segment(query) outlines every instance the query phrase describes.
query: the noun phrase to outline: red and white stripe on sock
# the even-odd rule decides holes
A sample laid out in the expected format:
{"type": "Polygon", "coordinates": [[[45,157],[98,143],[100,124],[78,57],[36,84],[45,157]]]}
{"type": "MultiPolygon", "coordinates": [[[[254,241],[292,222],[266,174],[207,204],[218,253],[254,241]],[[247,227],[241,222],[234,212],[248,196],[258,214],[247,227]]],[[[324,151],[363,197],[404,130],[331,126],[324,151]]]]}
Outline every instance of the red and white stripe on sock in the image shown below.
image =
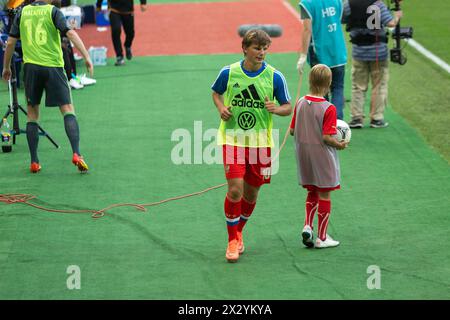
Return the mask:
{"type": "Polygon", "coordinates": [[[318,234],[319,238],[323,241],[326,239],[327,228],[328,226],[329,218],[331,211],[331,201],[329,200],[319,199],[318,204],[318,234]]]}
{"type": "Polygon", "coordinates": [[[243,229],[248,220],[253,212],[256,205],[256,202],[251,203],[248,201],[243,197],[242,196],[241,203],[241,214],[237,229],[241,233],[243,229]]]}
{"type": "Polygon", "coordinates": [[[309,225],[313,230],[313,226],[314,216],[316,211],[318,207],[318,200],[319,202],[318,193],[315,191],[308,191],[305,207],[305,217],[304,226],[309,225]]]}
{"type": "Polygon", "coordinates": [[[235,202],[229,199],[228,194],[225,198],[224,206],[224,210],[226,219],[228,234],[228,241],[232,240],[237,239],[237,230],[240,219],[241,213],[241,200],[235,202]]]}

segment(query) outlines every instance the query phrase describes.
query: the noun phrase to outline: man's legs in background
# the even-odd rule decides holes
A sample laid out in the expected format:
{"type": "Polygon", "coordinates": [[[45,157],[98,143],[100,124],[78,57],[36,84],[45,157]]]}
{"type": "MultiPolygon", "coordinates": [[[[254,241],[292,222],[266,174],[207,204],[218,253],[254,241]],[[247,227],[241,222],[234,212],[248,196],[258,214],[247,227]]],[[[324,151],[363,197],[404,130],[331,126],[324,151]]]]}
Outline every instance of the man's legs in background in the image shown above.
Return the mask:
{"type": "Polygon", "coordinates": [[[370,72],[370,62],[360,61],[353,59],[352,64],[352,97],[350,106],[351,114],[351,120],[349,124],[350,128],[363,128],[364,112],[364,107],[366,95],[368,89],[368,85],[370,72]]]}
{"type": "Polygon", "coordinates": [[[374,128],[382,128],[388,126],[388,123],[384,121],[384,111],[387,104],[388,88],[389,71],[388,70],[388,60],[384,60],[386,61],[371,62],[372,95],[371,98],[370,113],[370,117],[371,121],[370,126],[374,128]]]}
{"type": "Polygon", "coordinates": [[[135,35],[134,24],[134,14],[131,14],[127,15],[123,15],[121,16],[122,22],[126,36],[124,44],[126,53],[126,58],[129,60],[133,59],[132,58],[132,53],[131,48],[133,40],[135,35]]]}
{"type": "Polygon", "coordinates": [[[331,68],[332,73],[331,96],[331,103],[336,106],[337,114],[337,118],[343,120],[344,115],[343,111],[344,107],[344,85],[345,69],[345,65],[331,68]]]}
{"type": "Polygon", "coordinates": [[[68,41],[64,41],[63,39],[62,44],[62,49],[64,64],[64,69],[68,79],[70,87],[74,89],[82,89],[84,86],[76,80],[73,76],[74,74],[76,77],[76,72],[74,66],[75,66],[75,62],[73,58],[73,52],[71,49],[70,42],[68,41]]]}
{"type": "Polygon", "coordinates": [[[117,13],[111,11],[109,16],[111,28],[112,41],[116,55],[117,60],[115,64],[117,66],[123,65],[125,61],[124,60],[123,51],[121,41],[121,32],[122,22],[121,15],[117,13]]]}

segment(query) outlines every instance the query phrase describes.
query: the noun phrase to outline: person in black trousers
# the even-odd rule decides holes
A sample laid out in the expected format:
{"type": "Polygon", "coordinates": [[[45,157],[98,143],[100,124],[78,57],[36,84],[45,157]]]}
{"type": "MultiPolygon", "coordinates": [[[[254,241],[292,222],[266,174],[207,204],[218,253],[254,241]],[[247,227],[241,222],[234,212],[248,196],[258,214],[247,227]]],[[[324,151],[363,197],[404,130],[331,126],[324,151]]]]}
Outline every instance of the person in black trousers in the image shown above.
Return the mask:
{"type": "MultiPolygon", "coordinates": [[[[132,55],[131,46],[135,35],[134,26],[134,11],[133,0],[108,0],[108,8],[110,12],[109,18],[110,22],[112,39],[117,59],[115,65],[118,66],[124,65],[125,62],[123,52],[121,41],[121,29],[122,25],[126,36],[124,44],[127,59],[131,61],[132,55]]],[[[146,11],[146,0],[140,0],[140,8],[142,12],[146,11]]],[[[97,0],[96,7],[98,12],[101,9],[102,0],[97,0]]]]}
{"type": "MultiPolygon", "coordinates": [[[[96,84],[96,80],[86,77],[86,75],[77,76],[76,63],[74,55],[73,48],[69,39],[65,36],[61,35],[61,46],[63,55],[64,65],[64,69],[66,73],[69,84],[71,88],[76,90],[81,89],[86,85],[96,84]]],[[[72,2],[69,0],[51,0],[51,4],[58,8],[69,6],[72,2]]]]}

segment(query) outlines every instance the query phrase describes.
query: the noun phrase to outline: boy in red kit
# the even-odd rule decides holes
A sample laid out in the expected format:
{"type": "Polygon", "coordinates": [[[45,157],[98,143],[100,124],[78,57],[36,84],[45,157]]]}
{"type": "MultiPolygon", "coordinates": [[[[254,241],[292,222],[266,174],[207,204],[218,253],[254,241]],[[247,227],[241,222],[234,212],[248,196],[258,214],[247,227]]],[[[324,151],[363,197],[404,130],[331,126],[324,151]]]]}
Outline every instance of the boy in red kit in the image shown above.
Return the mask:
{"type": "Polygon", "coordinates": [[[228,189],[224,205],[228,235],[228,244],[226,252],[226,259],[230,262],[237,262],[239,255],[244,252],[244,245],[242,233],[244,227],[255,207],[259,191],[262,185],[270,182],[272,135],[272,115],[286,116],[291,114],[292,109],[285,79],[283,74],[265,62],[265,57],[271,42],[269,35],[261,30],[250,30],[243,36],[242,45],[244,59],[223,68],[212,86],[212,98],[221,118],[221,122],[218,133],[218,143],[223,149],[223,160],[228,189]],[[275,98],[279,104],[274,103],[275,98]]]}
{"type": "Polygon", "coordinates": [[[340,169],[339,160],[336,150],[345,149],[348,143],[340,141],[333,137],[336,132],[336,124],[337,120],[336,107],[323,98],[328,92],[331,84],[332,76],[331,70],[323,64],[312,67],[309,78],[310,93],[297,102],[291,124],[291,135],[294,135],[295,140],[299,182],[308,192],[306,200],[305,219],[302,235],[304,245],[308,247],[324,248],[338,246],[339,242],[332,239],[327,233],[328,222],[331,211],[331,205],[330,192],[340,188],[340,169]],[[318,213],[318,234],[314,243],[313,222],[316,209],[318,213]]]}

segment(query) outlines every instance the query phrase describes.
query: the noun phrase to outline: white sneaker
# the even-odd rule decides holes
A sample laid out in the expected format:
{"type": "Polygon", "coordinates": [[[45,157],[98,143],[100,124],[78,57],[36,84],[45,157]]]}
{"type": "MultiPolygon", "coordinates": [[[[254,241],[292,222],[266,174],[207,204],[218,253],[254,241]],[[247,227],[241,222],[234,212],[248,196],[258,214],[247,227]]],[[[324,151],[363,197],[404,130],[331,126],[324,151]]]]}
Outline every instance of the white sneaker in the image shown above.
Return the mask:
{"type": "Polygon", "coordinates": [[[84,85],[80,83],[74,78],[73,78],[69,81],[69,85],[72,86],[70,87],[76,90],[78,89],[82,89],[84,86],[84,85]]]}
{"type": "Polygon", "coordinates": [[[91,78],[86,77],[86,75],[84,74],[79,77],[79,79],[80,83],[84,86],[91,85],[96,83],[96,80],[91,78]]]}
{"type": "Polygon", "coordinates": [[[315,244],[315,248],[320,248],[335,247],[339,245],[339,241],[337,241],[333,240],[327,233],[326,238],[323,242],[320,238],[317,238],[315,244]]]}
{"type": "Polygon", "coordinates": [[[314,234],[312,228],[308,225],[306,225],[303,229],[302,234],[303,244],[307,247],[312,248],[310,247],[314,247],[314,240],[313,242],[314,234]]]}

